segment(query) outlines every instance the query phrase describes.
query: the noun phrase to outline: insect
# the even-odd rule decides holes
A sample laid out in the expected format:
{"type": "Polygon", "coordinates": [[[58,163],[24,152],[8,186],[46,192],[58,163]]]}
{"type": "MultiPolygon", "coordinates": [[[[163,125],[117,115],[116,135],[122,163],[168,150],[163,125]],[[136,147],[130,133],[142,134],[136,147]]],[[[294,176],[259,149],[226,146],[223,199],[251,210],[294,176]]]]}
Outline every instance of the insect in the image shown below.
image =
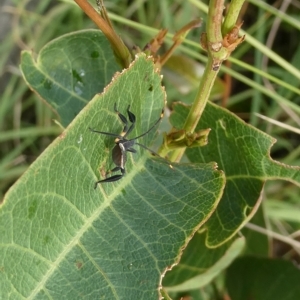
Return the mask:
{"type": "Polygon", "coordinates": [[[136,118],[134,114],[130,110],[130,105],[128,105],[127,112],[128,118],[131,124],[130,124],[125,116],[118,111],[115,102],[114,109],[118,115],[121,120],[125,125],[121,134],[117,134],[95,130],[91,128],[89,128],[92,132],[96,133],[110,136],[115,137],[115,145],[112,151],[112,159],[116,167],[106,173],[121,171],[121,174],[112,176],[102,180],[97,181],[95,184],[95,189],[99,183],[113,182],[119,180],[126,174],[125,167],[127,156],[127,152],[136,153],[137,151],[132,146],[137,145],[147,150],[153,154],[159,156],[158,154],[150,149],[144,145],[137,142],[136,140],[144,136],[150,132],[159,123],[163,116],[164,110],[163,109],[159,118],[147,131],[140,135],[136,137],[131,139],[127,139],[127,136],[131,133],[135,126],[136,118]]]}

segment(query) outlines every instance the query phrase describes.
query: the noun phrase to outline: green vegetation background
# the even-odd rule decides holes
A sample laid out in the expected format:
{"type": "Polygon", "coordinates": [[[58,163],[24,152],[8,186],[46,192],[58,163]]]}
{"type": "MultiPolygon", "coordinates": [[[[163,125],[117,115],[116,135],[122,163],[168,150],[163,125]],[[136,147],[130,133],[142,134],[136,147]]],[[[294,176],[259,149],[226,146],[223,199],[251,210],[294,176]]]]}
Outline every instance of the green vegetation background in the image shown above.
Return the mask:
{"type": "MultiPolygon", "coordinates": [[[[231,92],[225,104],[228,109],[238,114],[241,118],[277,139],[277,143],[272,148],[272,157],[281,162],[296,166],[300,166],[300,139],[299,135],[300,119],[299,108],[300,98],[299,81],[296,70],[300,70],[299,9],[291,5],[287,8],[268,6],[262,1],[248,1],[240,17],[244,22],[243,28],[246,32],[246,41],[234,52],[226,67],[236,72],[238,77],[231,73],[231,80],[225,77],[225,72],[221,72],[221,77],[217,83],[212,99],[220,104],[226,93],[231,92]],[[257,114],[261,114],[290,126],[285,128],[261,119],[257,114]],[[275,83],[268,80],[267,76],[275,76],[279,81],[275,83]],[[291,17],[298,22],[291,22],[291,17]],[[243,63],[250,64],[251,69],[243,63]]],[[[88,19],[72,1],[54,1],[49,0],[39,1],[11,0],[0,3],[0,169],[0,201],[8,189],[62,130],[53,120],[57,117],[47,105],[28,89],[19,68],[21,50],[32,49],[36,54],[49,41],[66,33],[87,28],[95,28],[94,24],[88,19]]],[[[115,0],[105,2],[116,30],[129,48],[136,46],[143,47],[160,28],[167,28],[173,34],[190,20],[201,17],[205,20],[205,1],[190,0],[186,1],[174,0],[152,1],[150,6],[148,1],[132,1],[128,2],[115,0]]],[[[300,207],[299,188],[289,183],[280,181],[267,182],[263,195],[263,207],[268,226],[272,231],[296,241],[300,239],[300,207]]],[[[163,70],[169,105],[173,101],[192,102],[194,89],[197,85],[197,79],[189,73],[179,73],[173,61],[163,70]]],[[[192,60],[196,60],[197,71],[201,70],[201,63],[205,62],[206,53],[195,50],[192,43],[198,43],[203,27],[194,30],[188,35],[187,40],[175,54],[183,54],[192,60]]],[[[299,255],[296,250],[276,240],[272,244],[272,256],[285,258],[299,263],[299,255]]]]}

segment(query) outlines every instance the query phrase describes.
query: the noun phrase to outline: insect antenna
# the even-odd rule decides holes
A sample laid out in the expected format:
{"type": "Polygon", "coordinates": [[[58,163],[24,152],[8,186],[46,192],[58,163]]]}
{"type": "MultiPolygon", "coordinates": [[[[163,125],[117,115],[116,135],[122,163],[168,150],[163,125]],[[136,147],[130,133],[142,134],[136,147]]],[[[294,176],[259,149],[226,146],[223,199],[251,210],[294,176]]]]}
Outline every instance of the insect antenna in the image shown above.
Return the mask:
{"type": "MultiPolygon", "coordinates": [[[[147,131],[140,135],[132,139],[129,140],[135,140],[146,135],[147,134],[152,130],[153,130],[156,125],[160,122],[164,114],[164,108],[161,113],[160,117],[147,131]]],[[[137,144],[139,143],[134,143],[137,144]]]]}

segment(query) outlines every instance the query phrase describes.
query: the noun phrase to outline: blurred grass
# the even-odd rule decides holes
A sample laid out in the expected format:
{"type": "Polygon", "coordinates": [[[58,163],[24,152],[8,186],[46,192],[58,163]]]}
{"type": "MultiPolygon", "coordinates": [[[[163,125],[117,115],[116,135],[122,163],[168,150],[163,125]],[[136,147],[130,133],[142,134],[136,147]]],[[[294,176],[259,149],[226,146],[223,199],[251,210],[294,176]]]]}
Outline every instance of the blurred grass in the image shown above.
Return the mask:
{"type": "Polygon", "coordinates": [[[6,191],[62,130],[52,121],[57,117],[36,95],[32,93],[26,85],[19,70],[20,52],[24,49],[31,49],[37,53],[48,41],[65,33],[82,28],[84,21],[87,27],[91,25],[90,20],[84,20],[83,15],[75,6],[48,0],[40,1],[6,1],[0,3],[0,35],[1,39],[0,48],[0,91],[1,95],[0,110],[0,200],[6,191]]]}
{"type": "MultiPolygon", "coordinates": [[[[246,41],[233,54],[223,67],[221,74],[223,83],[223,103],[231,110],[247,121],[276,138],[277,142],[272,149],[272,157],[290,165],[300,165],[300,138],[298,134],[260,119],[255,113],[262,114],[296,128],[300,128],[300,82],[298,77],[300,66],[300,44],[299,7],[294,6],[282,7],[269,6],[261,1],[251,0],[244,8],[241,17],[244,22],[243,29],[246,33],[246,41]]],[[[20,50],[31,49],[36,53],[48,42],[65,33],[88,28],[95,28],[94,24],[86,17],[72,1],[53,1],[16,0],[0,3],[0,34],[1,39],[0,50],[0,146],[0,200],[8,189],[62,130],[52,121],[57,117],[46,104],[28,89],[23,80],[18,66],[20,61],[20,50]],[[8,20],[8,31],[1,23],[8,20]]],[[[191,0],[187,1],[171,0],[156,1],[136,0],[128,2],[115,0],[105,2],[116,29],[130,49],[135,45],[143,48],[160,28],[168,28],[172,34],[193,19],[201,17],[205,20],[208,1],[191,0]]],[[[299,189],[284,182],[268,182],[265,191],[265,199],[272,199],[265,207],[267,215],[277,231],[279,221],[289,231],[298,231],[300,222],[295,213],[300,211],[299,189]]],[[[205,63],[206,55],[199,46],[200,33],[205,30],[205,21],[203,26],[192,31],[176,54],[185,55],[201,64],[205,63]]],[[[174,101],[184,101],[191,98],[194,91],[189,88],[188,94],[183,93],[165,77],[169,105],[174,101]]],[[[171,33],[167,38],[166,45],[171,44],[171,33]]]]}

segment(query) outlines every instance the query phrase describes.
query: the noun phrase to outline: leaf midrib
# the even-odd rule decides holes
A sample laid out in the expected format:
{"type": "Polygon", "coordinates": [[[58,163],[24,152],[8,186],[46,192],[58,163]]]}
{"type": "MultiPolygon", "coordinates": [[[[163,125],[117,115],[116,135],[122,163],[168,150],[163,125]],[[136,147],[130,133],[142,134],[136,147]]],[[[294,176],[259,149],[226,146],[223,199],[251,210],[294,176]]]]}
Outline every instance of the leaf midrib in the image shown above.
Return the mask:
{"type": "MultiPolygon", "coordinates": [[[[122,179],[121,183],[117,185],[112,193],[108,197],[105,193],[101,185],[99,189],[102,189],[102,195],[105,200],[93,214],[88,218],[86,218],[86,222],[84,224],[78,232],[63,249],[64,249],[54,262],[52,262],[51,266],[45,274],[40,282],[28,297],[29,300],[34,299],[37,294],[42,290],[46,283],[69,252],[77,245],[81,245],[80,240],[87,230],[91,227],[93,223],[101,214],[112,202],[120,194],[121,190],[131,183],[132,179],[143,169],[148,155],[145,153],[139,157],[137,166],[128,173],[126,173],[126,176],[122,179]]],[[[91,260],[96,267],[106,279],[105,273],[101,272],[98,265],[91,260]]],[[[107,283],[112,287],[112,291],[115,291],[112,284],[107,279],[107,283]]],[[[151,252],[149,252],[154,259],[155,260],[151,252]]],[[[99,191],[98,187],[95,192],[99,191]]],[[[144,242],[139,239],[145,246],[144,242]]],[[[111,184],[110,182],[105,184],[111,184]]],[[[115,215],[118,216],[118,214],[115,215]]]]}

